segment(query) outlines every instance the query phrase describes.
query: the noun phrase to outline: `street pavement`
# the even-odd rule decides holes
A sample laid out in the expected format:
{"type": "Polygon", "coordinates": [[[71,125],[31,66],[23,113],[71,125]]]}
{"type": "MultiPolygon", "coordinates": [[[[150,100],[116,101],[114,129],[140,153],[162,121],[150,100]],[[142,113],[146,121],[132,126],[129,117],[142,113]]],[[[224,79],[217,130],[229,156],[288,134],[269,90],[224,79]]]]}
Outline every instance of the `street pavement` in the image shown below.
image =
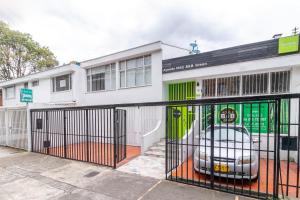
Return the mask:
{"type": "Polygon", "coordinates": [[[207,200],[222,199],[226,200],[237,199],[249,199],[244,197],[238,197],[234,195],[205,189],[204,188],[196,187],[154,178],[147,176],[115,170],[111,168],[96,165],[92,164],[58,158],[41,154],[33,153],[4,147],[0,147],[0,200],[81,200],[168,200],[172,199],[183,200],[207,200]]]}

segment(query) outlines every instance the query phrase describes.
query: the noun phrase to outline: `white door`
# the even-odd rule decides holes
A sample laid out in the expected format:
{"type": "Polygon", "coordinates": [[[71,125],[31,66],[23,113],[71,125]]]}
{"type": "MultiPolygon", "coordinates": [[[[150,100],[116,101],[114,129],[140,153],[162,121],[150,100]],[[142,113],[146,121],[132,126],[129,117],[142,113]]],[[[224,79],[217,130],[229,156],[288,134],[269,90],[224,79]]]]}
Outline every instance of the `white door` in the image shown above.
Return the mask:
{"type": "Polygon", "coordinates": [[[8,125],[7,146],[13,147],[21,149],[28,149],[28,144],[27,125],[27,112],[26,108],[21,108],[23,109],[11,109],[7,110],[8,114],[7,113],[8,119],[8,125]]]}

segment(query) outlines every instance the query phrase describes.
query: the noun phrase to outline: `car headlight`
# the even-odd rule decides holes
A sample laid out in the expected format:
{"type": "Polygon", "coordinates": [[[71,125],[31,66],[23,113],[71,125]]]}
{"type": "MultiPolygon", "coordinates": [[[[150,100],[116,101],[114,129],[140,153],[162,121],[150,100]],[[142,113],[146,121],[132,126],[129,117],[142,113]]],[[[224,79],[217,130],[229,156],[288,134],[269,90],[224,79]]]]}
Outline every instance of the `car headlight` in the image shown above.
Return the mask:
{"type": "Polygon", "coordinates": [[[250,164],[254,162],[255,161],[255,157],[253,154],[253,157],[252,155],[250,160],[250,157],[251,156],[246,156],[242,157],[239,158],[238,163],[239,165],[244,164],[250,164]]]}

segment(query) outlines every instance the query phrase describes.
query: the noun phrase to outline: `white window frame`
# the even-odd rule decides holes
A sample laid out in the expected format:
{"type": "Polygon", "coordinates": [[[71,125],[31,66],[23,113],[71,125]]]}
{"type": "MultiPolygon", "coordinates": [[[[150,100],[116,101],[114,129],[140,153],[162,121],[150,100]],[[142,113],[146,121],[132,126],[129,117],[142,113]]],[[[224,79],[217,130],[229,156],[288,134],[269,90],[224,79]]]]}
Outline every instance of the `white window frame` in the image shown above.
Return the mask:
{"type": "Polygon", "coordinates": [[[152,85],[152,55],[150,54],[146,54],[148,55],[145,55],[137,57],[131,59],[123,60],[119,62],[118,73],[119,77],[118,86],[120,89],[133,88],[139,87],[150,86],[152,85]],[[130,70],[135,70],[140,69],[138,68],[142,68],[143,70],[143,82],[141,85],[137,85],[136,78],[136,71],[135,72],[135,85],[133,86],[128,86],[127,83],[127,71],[130,70]],[[127,69],[127,62],[133,60],[141,59],[142,57],[143,61],[143,66],[136,66],[133,68],[127,69]],[[146,83],[146,68],[150,68],[150,83],[146,83]],[[122,86],[121,81],[121,73],[124,72],[124,82],[125,80],[124,86],[122,86]],[[145,64],[145,59],[146,57],[150,57],[150,64],[145,64]],[[125,63],[125,65],[124,69],[121,69],[121,63],[125,63]]]}
{"type": "MultiPolygon", "coordinates": [[[[102,65],[86,69],[86,89],[87,93],[100,92],[107,91],[111,91],[116,90],[117,80],[116,76],[117,72],[117,67],[116,63],[109,63],[111,64],[103,65],[102,65]],[[98,74],[100,73],[92,73],[92,69],[99,68],[104,68],[104,73],[106,72],[105,68],[107,67],[108,65],[110,69],[110,74],[109,78],[110,82],[110,88],[107,89],[105,88],[102,90],[92,90],[92,75],[98,74]],[[115,80],[112,80],[113,74],[113,70],[115,74],[115,80]],[[114,81],[114,86],[112,89],[112,84],[114,81]],[[88,80],[88,77],[90,77],[90,80],[88,80]],[[114,71],[113,69],[114,66],[114,71]]],[[[105,81],[105,76],[104,78],[104,83],[105,81]]],[[[105,85],[103,86],[105,87],[105,85]]]]}
{"type": "Polygon", "coordinates": [[[15,99],[16,97],[16,89],[15,85],[10,86],[6,87],[5,88],[5,99],[8,100],[15,99]],[[7,95],[7,89],[9,88],[13,88],[13,97],[8,98],[7,95]]]}
{"type": "Polygon", "coordinates": [[[64,74],[56,76],[51,78],[51,92],[54,93],[66,92],[71,91],[73,87],[73,82],[72,84],[73,79],[72,77],[72,73],[66,73],[68,74],[64,74]],[[68,75],[69,77],[69,89],[61,91],[56,91],[56,78],[58,77],[65,76],[68,75]]]}

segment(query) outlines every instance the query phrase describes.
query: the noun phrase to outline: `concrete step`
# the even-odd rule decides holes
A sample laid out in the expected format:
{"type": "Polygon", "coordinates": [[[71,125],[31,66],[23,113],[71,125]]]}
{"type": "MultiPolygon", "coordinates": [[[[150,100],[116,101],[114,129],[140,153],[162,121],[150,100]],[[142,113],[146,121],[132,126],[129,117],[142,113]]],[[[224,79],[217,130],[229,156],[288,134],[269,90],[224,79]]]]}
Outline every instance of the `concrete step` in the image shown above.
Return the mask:
{"type": "Polygon", "coordinates": [[[151,149],[150,150],[154,151],[158,151],[165,152],[165,146],[153,146],[149,148],[151,149]]]}
{"type": "Polygon", "coordinates": [[[153,145],[155,146],[165,146],[165,140],[159,142],[155,144],[153,145]]]}
{"type": "Polygon", "coordinates": [[[144,154],[147,156],[150,156],[164,158],[165,157],[165,153],[163,152],[158,151],[154,151],[148,150],[150,151],[146,151],[144,154]]]}

